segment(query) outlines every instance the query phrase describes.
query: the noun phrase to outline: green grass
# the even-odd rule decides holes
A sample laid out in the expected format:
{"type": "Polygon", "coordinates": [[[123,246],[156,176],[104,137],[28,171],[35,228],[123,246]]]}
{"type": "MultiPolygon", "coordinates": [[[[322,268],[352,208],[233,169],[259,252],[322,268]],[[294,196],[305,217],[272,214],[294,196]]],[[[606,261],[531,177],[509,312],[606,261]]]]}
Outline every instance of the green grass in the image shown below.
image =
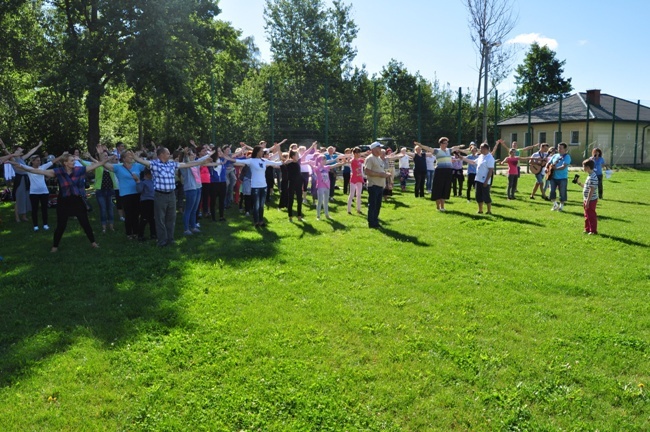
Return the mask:
{"type": "Polygon", "coordinates": [[[97,234],[101,249],[92,251],[76,223],[71,222],[57,254],[50,254],[51,233],[32,233],[29,224],[15,224],[9,204],[0,208],[3,221],[0,250],[0,416],[3,431],[110,430],[167,431],[184,430],[264,431],[345,430],[441,431],[456,430],[611,430],[644,431],[650,429],[650,410],[647,386],[650,382],[650,281],[648,171],[624,170],[605,183],[605,199],[598,204],[600,236],[584,236],[580,189],[571,184],[566,213],[550,212],[550,203],[525,198],[532,185],[532,176],[522,176],[518,201],[505,201],[505,176],[496,178],[494,217],[476,215],[476,204],[453,198],[446,214],[436,213],[433,201],[415,200],[409,190],[381,208],[385,230],[369,230],[363,217],[347,215],[340,194],[332,208],[334,221],[316,221],[312,210],[304,224],[287,222],[286,213],[270,208],[268,230],[255,232],[250,222],[231,210],[227,224],[204,222],[204,235],[185,238],[177,234],[178,246],[161,250],[150,244],[129,243],[122,234],[97,234]]]}

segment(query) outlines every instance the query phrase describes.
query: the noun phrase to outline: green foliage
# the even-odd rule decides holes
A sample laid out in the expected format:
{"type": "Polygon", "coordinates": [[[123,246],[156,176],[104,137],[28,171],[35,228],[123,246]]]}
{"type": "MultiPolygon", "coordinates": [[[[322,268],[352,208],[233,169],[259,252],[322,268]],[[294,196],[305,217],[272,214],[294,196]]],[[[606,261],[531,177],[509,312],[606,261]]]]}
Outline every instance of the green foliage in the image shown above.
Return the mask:
{"type": "MultiPolygon", "coordinates": [[[[50,235],[13,222],[13,207],[1,204],[2,250],[0,294],[0,400],[0,419],[5,430],[247,430],[482,431],[505,430],[648,430],[650,347],[648,235],[647,171],[617,171],[605,185],[607,199],[598,203],[600,236],[583,236],[580,189],[570,184],[566,213],[551,212],[545,200],[505,200],[506,176],[495,176],[493,216],[475,214],[477,204],[453,197],[445,214],[435,211],[434,202],[398,192],[381,209],[384,230],[368,230],[365,216],[347,215],[345,199],[338,192],[330,207],[334,220],[316,222],[313,210],[307,210],[305,223],[289,223],[285,212],[270,206],[268,229],[258,230],[235,209],[227,210],[228,223],[203,223],[201,236],[177,237],[177,246],[161,249],[149,243],[130,243],[122,233],[99,234],[99,250],[91,250],[82,231],[71,220],[57,255],[49,253],[50,235]]],[[[533,187],[533,177],[523,173],[519,187],[522,197],[533,187]]],[[[93,227],[99,227],[96,211],[91,216],[93,227]]]]}
{"type": "Polygon", "coordinates": [[[560,61],[556,59],[555,52],[546,46],[541,46],[537,43],[533,43],[522,64],[516,68],[515,82],[517,87],[513,107],[519,113],[528,110],[528,101],[533,109],[558,100],[560,96],[568,96],[572,89],[571,78],[563,78],[563,67],[566,61],[560,61]]]}

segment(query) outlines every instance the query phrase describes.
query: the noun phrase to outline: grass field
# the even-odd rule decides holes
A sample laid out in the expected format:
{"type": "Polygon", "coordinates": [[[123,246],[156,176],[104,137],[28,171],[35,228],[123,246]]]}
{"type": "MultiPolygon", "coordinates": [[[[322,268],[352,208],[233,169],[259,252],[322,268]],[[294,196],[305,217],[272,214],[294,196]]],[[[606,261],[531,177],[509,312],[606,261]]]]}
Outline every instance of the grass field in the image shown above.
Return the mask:
{"type": "Polygon", "coordinates": [[[30,223],[15,224],[10,205],[1,206],[0,263],[0,429],[10,431],[222,431],[490,431],[494,430],[573,431],[650,431],[650,407],[647,387],[650,383],[650,171],[623,170],[605,182],[605,199],[598,203],[600,236],[584,236],[580,188],[570,184],[567,212],[551,212],[549,202],[527,199],[533,181],[530,175],[521,176],[519,200],[505,201],[505,176],[496,178],[494,216],[476,215],[476,204],[453,198],[446,214],[437,213],[433,202],[397,192],[394,200],[381,208],[384,230],[369,230],[364,217],[347,215],[340,192],[332,208],[333,221],[316,221],[314,211],[308,211],[305,223],[289,223],[285,213],[272,208],[266,213],[270,224],[264,231],[253,230],[251,222],[231,209],[227,223],[203,223],[204,234],[185,238],[177,233],[178,244],[170,249],[130,242],[122,234],[97,234],[101,248],[93,251],[75,222],[70,223],[57,254],[50,254],[51,233],[32,233],[30,223]]]}

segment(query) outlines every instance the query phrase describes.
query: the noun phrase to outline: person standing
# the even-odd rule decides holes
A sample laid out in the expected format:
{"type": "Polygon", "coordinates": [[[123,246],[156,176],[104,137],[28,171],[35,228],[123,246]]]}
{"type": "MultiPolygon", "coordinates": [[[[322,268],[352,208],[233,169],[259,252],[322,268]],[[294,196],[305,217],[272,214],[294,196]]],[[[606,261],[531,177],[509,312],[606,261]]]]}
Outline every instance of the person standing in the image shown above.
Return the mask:
{"type": "Polygon", "coordinates": [[[584,224],[584,233],[587,234],[594,235],[598,234],[597,225],[597,218],[596,207],[599,199],[598,190],[598,182],[599,180],[594,169],[595,164],[592,158],[582,161],[583,169],[588,175],[587,179],[583,185],[578,181],[579,186],[583,186],[583,203],[585,223],[584,224]]]}
{"type": "MultiPolygon", "coordinates": [[[[36,169],[25,166],[21,168],[30,173],[43,175],[50,178],[56,178],[59,184],[59,192],[57,200],[57,225],[54,234],[53,244],[51,252],[57,252],[60,241],[67,226],[68,217],[76,217],[94,249],[99,247],[95,240],[93,231],[88,218],[88,211],[85,200],[85,195],[84,190],[86,173],[92,171],[98,167],[103,165],[108,161],[105,159],[101,162],[93,163],[87,168],[83,165],[79,167],[75,166],[75,156],[68,154],[62,157],[62,167],[45,170],[36,169]]],[[[15,161],[10,163],[17,164],[15,161]]]]}
{"type": "Polygon", "coordinates": [[[157,159],[149,161],[136,156],[135,160],[149,168],[152,172],[154,184],[154,214],[156,225],[157,244],[160,248],[174,244],[174,234],[176,215],[176,198],[175,191],[176,185],[175,178],[176,170],[183,168],[188,168],[203,164],[212,155],[213,151],[206,152],[206,155],[192,162],[180,163],[172,160],[170,151],[165,147],[159,147],[156,152],[157,159]]]}
{"type": "Polygon", "coordinates": [[[604,158],[602,156],[602,151],[598,148],[594,148],[592,151],[592,155],[590,159],[594,162],[593,170],[598,180],[598,199],[603,199],[603,168],[607,168],[604,158]]]}
{"type": "MultiPolygon", "coordinates": [[[[491,204],[492,202],[490,194],[491,183],[496,161],[490,151],[489,145],[485,142],[480,145],[480,154],[477,159],[473,160],[466,157],[461,156],[462,160],[471,165],[476,165],[476,174],[474,182],[475,190],[475,195],[478,206],[478,213],[482,214],[485,203],[487,206],[487,214],[491,214],[491,204]]],[[[495,145],[495,149],[499,146],[495,145]]]]}
{"type": "Polygon", "coordinates": [[[381,207],[383,192],[386,185],[386,179],[391,175],[386,172],[387,168],[386,162],[380,158],[382,146],[379,142],[375,142],[370,145],[371,155],[365,159],[364,168],[364,172],[368,181],[368,226],[372,229],[380,228],[379,219],[379,215],[381,207]]]}
{"type": "Polygon", "coordinates": [[[547,143],[543,143],[540,145],[540,149],[531,156],[531,167],[536,167],[539,171],[535,174],[536,182],[532,192],[531,191],[530,199],[534,199],[537,191],[539,189],[541,193],[542,199],[547,200],[547,196],[545,195],[544,180],[545,168],[549,154],[548,152],[549,146],[547,143]]]}
{"type": "MultiPolygon", "coordinates": [[[[474,186],[475,179],[476,175],[476,165],[474,164],[468,163],[467,168],[467,202],[469,203],[471,200],[471,191],[474,186]]],[[[471,142],[469,149],[471,153],[465,157],[469,160],[475,160],[479,158],[479,153],[477,148],[474,142],[471,142]]]]}
{"type": "Polygon", "coordinates": [[[567,152],[567,143],[561,142],[558,146],[558,154],[555,154],[550,160],[548,169],[552,169],[551,180],[551,185],[550,200],[552,201],[556,200],[553,205],[552,211],[563,211],[563,207],[567,200],[568,169],[571,162],[571,157],[567,152]],[[560,198],[559,203],[556,199],[556,190],[559,189],[560,198]]]}

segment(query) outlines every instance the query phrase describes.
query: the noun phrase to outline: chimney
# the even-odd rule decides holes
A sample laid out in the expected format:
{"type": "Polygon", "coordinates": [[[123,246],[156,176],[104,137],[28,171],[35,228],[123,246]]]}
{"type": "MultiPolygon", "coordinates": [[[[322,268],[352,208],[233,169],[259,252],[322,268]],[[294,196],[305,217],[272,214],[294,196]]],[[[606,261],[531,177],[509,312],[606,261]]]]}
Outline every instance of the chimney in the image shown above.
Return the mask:
{"type": "Polygon", "coordinates": [[[593,105],[600,106],[600,89],[594,89],[590,90],[587,90],[587,94],[586,98],[590,105],[593,105]]]}

